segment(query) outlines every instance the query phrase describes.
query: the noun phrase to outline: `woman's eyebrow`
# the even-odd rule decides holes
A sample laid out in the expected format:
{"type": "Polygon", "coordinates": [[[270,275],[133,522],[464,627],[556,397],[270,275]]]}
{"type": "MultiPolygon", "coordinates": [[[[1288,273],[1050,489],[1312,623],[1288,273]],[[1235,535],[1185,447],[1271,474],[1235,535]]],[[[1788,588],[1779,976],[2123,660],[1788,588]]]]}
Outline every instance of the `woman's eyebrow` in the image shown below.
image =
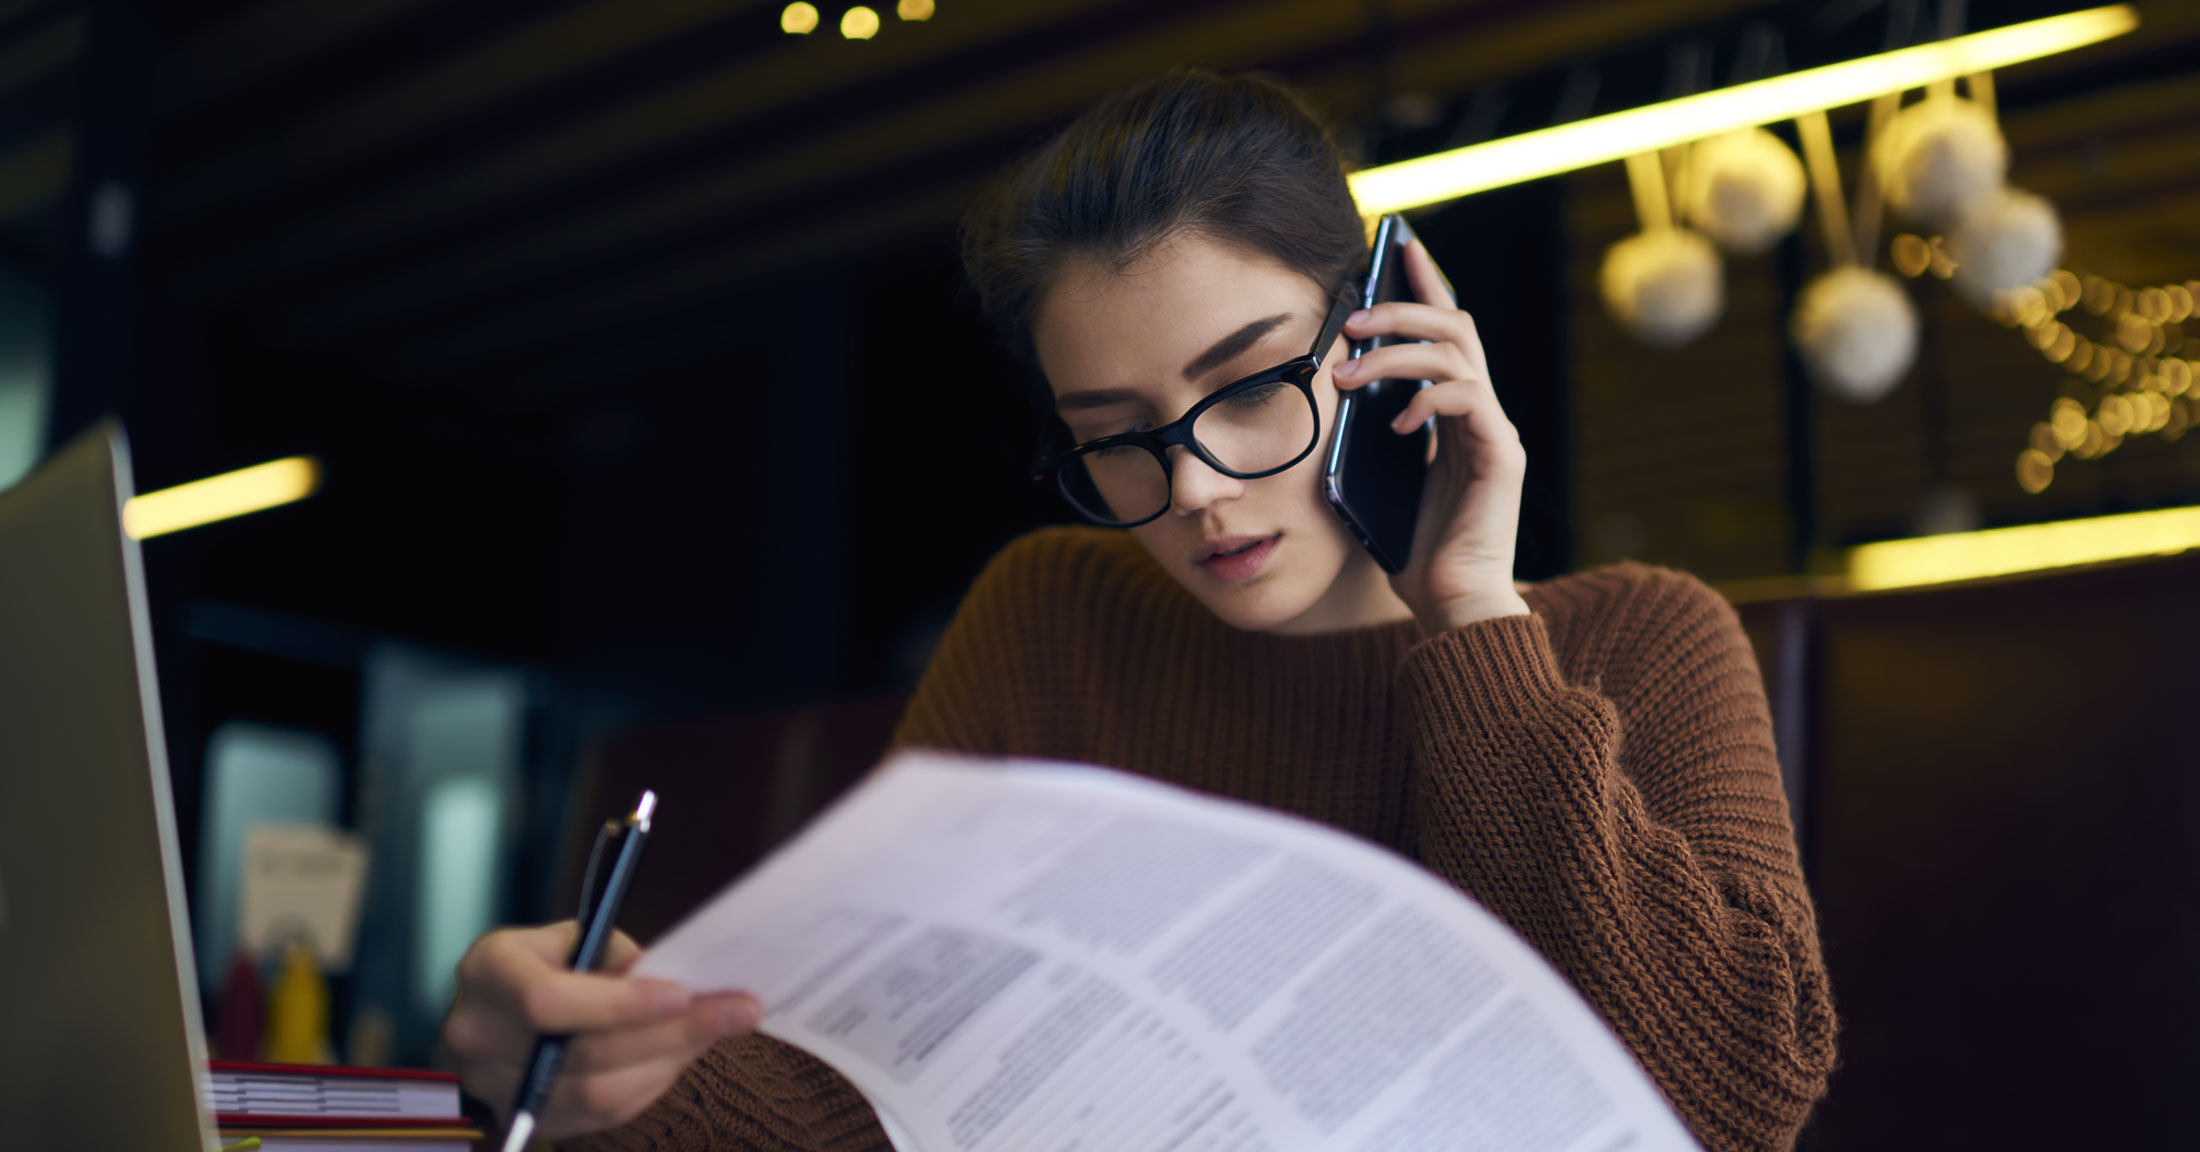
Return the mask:
{"type": "Polygon", "coordinates": [[[1141,400],[1142,396],[1136,390],[1119,388],[1076,391],[1062,394],[1056,398],[1057,412],[1098,408],[1141,400]]]}
{"type": "MultiPolygon", "coordinates": [[[[1182,369],[1184,380],[1193,381],[1246,351],[1270,332],[1291,319],[1290,312],[1251,321],[1224,337],[1182,369]]],[[[1118,388],[1075,391],[1058,395],[1055,406],[1058,412],[1092,409],[1143,400],[1143,396],[1134,389],[1118,388]]]]}
{"type": "Polygon", "coordinates": [[[1185,381],[1193,381],[1244,352],[1275,328],[1291,320],[1291,313],[1283,313],[1250,322],[1216,342],[1213,346],[1187,364],[1181,372],[1185,381]]]}

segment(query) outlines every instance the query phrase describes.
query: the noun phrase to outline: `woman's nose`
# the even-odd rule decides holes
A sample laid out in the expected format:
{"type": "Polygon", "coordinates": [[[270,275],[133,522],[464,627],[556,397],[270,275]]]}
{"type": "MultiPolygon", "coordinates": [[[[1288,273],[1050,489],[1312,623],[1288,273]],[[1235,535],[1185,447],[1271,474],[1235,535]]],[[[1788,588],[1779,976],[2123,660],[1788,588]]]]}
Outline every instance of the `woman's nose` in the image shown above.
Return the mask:
{"type": "Polygon", "coordinates": [[[1214,503],[1234,498],[1242,493],[1244,482],[1219,473],[1183,446],[1170,448],[1172,483],[1171,508],[1179,515],[1193,514],[1214,503]]]}

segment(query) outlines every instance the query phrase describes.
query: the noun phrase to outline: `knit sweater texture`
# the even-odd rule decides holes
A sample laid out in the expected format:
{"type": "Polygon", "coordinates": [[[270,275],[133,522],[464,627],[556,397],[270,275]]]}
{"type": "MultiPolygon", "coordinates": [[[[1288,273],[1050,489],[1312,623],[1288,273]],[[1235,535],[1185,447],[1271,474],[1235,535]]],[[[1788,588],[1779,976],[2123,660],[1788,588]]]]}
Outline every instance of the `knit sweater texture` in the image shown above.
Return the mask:
{"type": "MultiPolygon", "coordinates": [[[[1768,708],[1755,658],[1730,606],[1705,584],[1678,572],[1628,563],[1552,580],[1524,591],[1532,614],[1487,620],[1428,639],[1415,621],[1309,637],[1243,632],[1221,623],[1122,532],[1054,527],[1018,539],[994,559],[969,591],[903,718],[896,744],[1093,762],[1307,816],[1407,854],[1502,917],[1567,977],[1638,1059],[1700,1141],[1713,1152],[1788,1148],[1824,1087],[1835,1054],[1835,1015],[1778,770],[1768,708]]],[[[763,1036],[719,1044],[643,1115],[621,1128],[564,1143],[577,1152],[740,1149],[871,1152],[890,1148],[869,1107],[844,1079],[811,1056],[763,1036]]]]}

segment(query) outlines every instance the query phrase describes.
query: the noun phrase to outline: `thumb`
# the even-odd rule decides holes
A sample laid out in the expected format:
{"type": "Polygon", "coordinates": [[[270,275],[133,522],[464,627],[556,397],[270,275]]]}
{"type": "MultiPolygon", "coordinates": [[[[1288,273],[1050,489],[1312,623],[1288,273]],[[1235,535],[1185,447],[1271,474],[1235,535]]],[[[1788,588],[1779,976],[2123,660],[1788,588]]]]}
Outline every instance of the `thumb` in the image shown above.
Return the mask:
{"type": "Polygon", "coordinates": [[[625,975],[637,964],[643,954],[643,950],[633,938],[622,931],[614,929],[611,937],[607,944],[602,968],[606,972],[617,975],[625,975]]]}

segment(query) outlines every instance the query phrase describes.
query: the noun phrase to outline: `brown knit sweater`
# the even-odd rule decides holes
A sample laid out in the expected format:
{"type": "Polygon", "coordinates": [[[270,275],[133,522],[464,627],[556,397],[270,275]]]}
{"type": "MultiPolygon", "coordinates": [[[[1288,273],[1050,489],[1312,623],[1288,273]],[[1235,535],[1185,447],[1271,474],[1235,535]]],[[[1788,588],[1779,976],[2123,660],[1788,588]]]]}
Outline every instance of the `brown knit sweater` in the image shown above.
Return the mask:
{"type": "MultiPolygon", "coordinates": [[[[1038,531],[1005,548],[973,585],[909,707],[896,743],[1096,762],[1305,815],[1410,854],[1503,917],[1567,975],[1641,1061],[1701,1141],[1712,1151],[1787,1148],[1822,1090],[1834,1055],[1835,1018],[1781,785],[1759,672],[1732,610],[1706,585],[1679,573],[1630,563],[1554,580],[1524,593],[1534,615],[1490,620],[1425,641],[1415,621],[1309,638],[1240,632],[1216,620],[1124,534],[1069,527],[1038,531]]],[[[724,1042],[634,1123],[566,1146],[596,1152],[637,1149],[886,1149],[885,1139],[856,1090],[814,1058],[765,1037],[724,1042]]]]}

